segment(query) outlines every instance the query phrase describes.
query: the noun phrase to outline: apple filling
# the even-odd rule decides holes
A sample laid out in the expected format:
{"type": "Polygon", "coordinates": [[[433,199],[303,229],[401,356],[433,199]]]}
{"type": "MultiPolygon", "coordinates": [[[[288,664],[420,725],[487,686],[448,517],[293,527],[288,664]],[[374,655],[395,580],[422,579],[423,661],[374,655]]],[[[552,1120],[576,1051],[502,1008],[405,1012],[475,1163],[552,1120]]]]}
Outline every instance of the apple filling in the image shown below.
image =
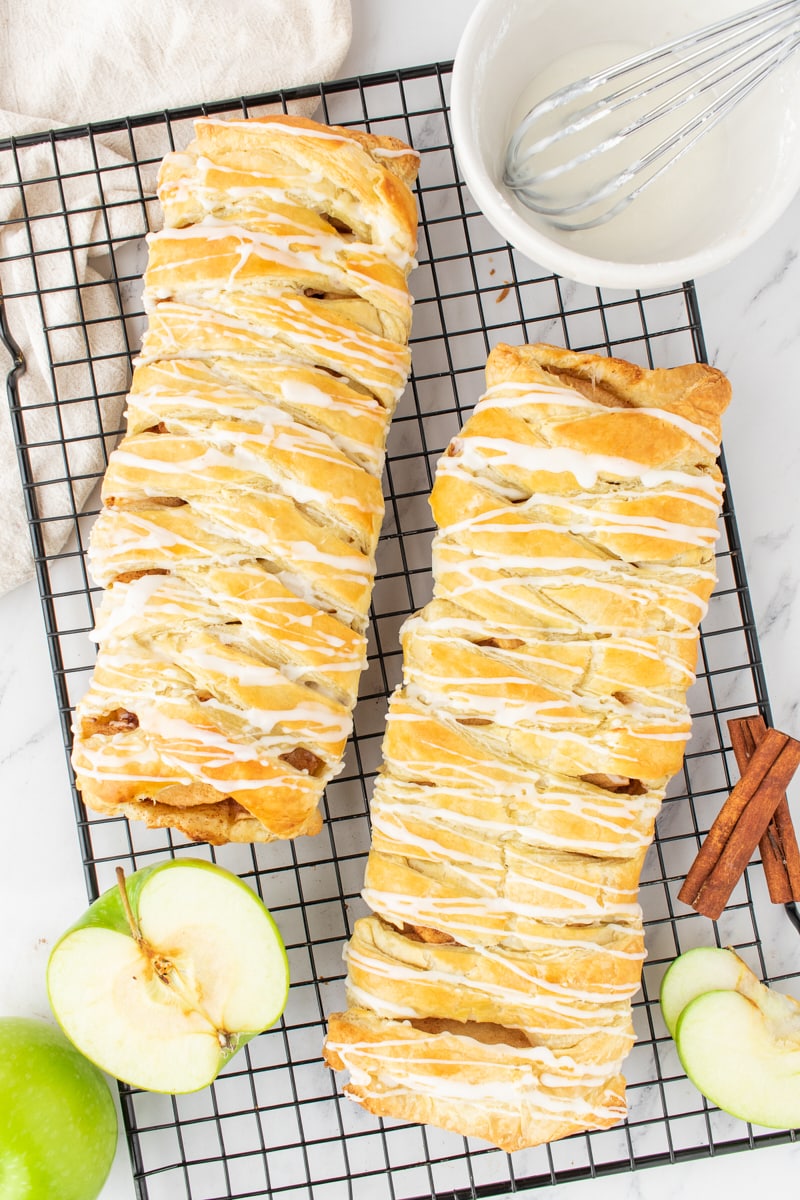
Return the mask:
{"type": "Polygon", "coordinates": [[[420,1032],[436,1035],[443,1033],[467,1037],[486,1045],[506,1045],[518,1049],[527,1049],[533,1044],[532,1039],[523,1030],[492,1023],[471,1021],[461,1022],[450,1019],[430,1017],[426,1018],[410,1019],[409,1024],[420,1032]]]}
{"type": "Polygon", "coordinates": [[[134,730],[140,725],[136,714],[122,708],[117,708],[101,716],[85,718],[81,726],[81,733],[83,737],[87,738],[97,734],[107,735],[134,730]]]}
{"type": "Polygon", "coordinates": [[[404,924],[402,928],[403,934],[413,940],[430,944],[450,944],[454,945],[458,944],[454,938],[450,935],[430,927],[404,924]]]}
{"type": "Polygon", "coordinates": [[[148,575],[167,575],[171,573],[168,570],[160,568],[151,568],[131,571],[122,573],[115,578],[115,582],[122,583],[129,583],[148,575]]]}
{"type": "Polygon", "coordinates": [[[296,747],[295,749],[278,757],[299,772],[312,776],[318,776],[325,764],[318,756],[303,747],[296,747]]]}
{"type": "Polygon", "coordinates": [[[524,640],[517,638],[502,638],[492,637],[486,639],[478,640],[475,644],[481,647],[487,647],[511,650],[520,648],[525,645],[524,640]]]}
{"type": "Polygon", "coordinates": [[[139,509],[153,506],[174,508],[188,505],[188,501],[180,497],[172,496],[148,496],[145,502],[138,498],[130,500],[114,497],[107,497],[104,501],[107,508],[139,509]]]}
{"type": "Polygon", "coordinates": [[[616,794],[626,794],[632,796],[646,795],[647,789],[640,780],[627,777],[605,774],[585,774],[579,777],[585,782],[591,785],[616,794]]]}

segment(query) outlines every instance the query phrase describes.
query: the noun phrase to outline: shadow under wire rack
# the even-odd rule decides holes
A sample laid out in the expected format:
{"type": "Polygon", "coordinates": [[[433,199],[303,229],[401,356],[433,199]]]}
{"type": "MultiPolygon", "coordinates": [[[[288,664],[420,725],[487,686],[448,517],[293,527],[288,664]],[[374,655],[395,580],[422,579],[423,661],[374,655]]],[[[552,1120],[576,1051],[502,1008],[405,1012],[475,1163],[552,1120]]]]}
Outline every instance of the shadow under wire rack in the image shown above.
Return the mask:
{"type": "Polygon", "coordinates": [[[730,492],[722,521],[717,563],[719,583],[703,627],[697,681],[690,694],[694,730],[683,769],[664,804],[641,882],[648,955],[634,1017],[639,1040],[626,1063],[630,1116],[616,1129],[580,1135],[511,1156],[450,1132],[374,1118],[340,1096],[337,1082],[320,1057],[327,1013],[344,1006],[342,947],[364,906],[360,896],[369,837],[369,794],[378,765],[388,693],[400,680],[399,625],[431,594],[430,551],[433,525],[427,500],[437,459],[482,392],[486,354],[499,341],[551,341],[573,349],[613,354],[650,367],[706,358],[694,287],[632,294],[572,284],[537,268],[501,240],[481,215],[458,173],[448,118],[450,67],[445,63],[285,92],[0,142],[0,183],[11,217],[0,225],[3,302],[0,331],[13,359],[8,391],[65,744],[69,750],[71,710],[87,685],[93,661],[90,633],[99,592],[87,574],[86,547],[107,455],[121,433],[123,402],[143,327],[140,280],[146,257],[144,236],[160,222],[154,177],[163,154],[190,141],[193,118],[204,113],[255,115],[301,101],[322,120],[407,139],[419,152],[420,265],[414,273],[413,374],[390,433],[385,480],[387,507],[373,603],[369,657],[343,773],[326,789],[324,830],[316,837],[264,846],[199,847],[174,834],[88,813],[72,790],[90,898],[112,885],[117,864],[131,871],[168,855],[205,855],[237,873],[264,898],[279,926],[290,958],[292,988],[284,1018],[235,1057],[211,1088],[179,1098],[120,1088],[136,1187],[142,1200],[272,1197],[293,1200],[471,1200],[583,1178],[794,1140],[793,1131],[757,1131],[707,1104],[685,1077],[660,1015],[657,989],[674,955],[710,940],[735,947],[763,979],[772,979],[764,929],[784,916],[770,905],[759,864],[751,864],[720,921],[714,927],[676,900],[684,875],[736,775],[725,724],[727,717],[759,710],[770,717],[730,492]],[[42,402],[30,393],[18,344],[33,325],[29,347],[55,398],[42,402]]]}

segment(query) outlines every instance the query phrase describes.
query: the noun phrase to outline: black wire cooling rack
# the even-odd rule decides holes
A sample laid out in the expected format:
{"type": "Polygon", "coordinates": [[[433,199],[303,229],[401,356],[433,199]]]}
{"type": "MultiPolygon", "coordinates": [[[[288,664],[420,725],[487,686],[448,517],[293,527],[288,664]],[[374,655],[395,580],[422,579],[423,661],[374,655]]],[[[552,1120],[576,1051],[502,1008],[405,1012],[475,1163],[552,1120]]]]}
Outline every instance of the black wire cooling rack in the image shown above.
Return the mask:
{"type": "Polygon", "coordinates": [[[130,871],[167,855],[209,855],[257,889],[273,912],[287,946],[293,984],[281,1024],[248,1044],[209,1090],[176,1098],[120,1088],[137,1192],[145,1200],[281,1197],[290,1200],[465,1200],[793,1139],[793,1132],[759,1132],[707,1105],[684,1076],[658,1010],[658,986],[666,966],[678,952],[713,941],[736,947],[762,977],[771,977],[756,918],[774,922],[759,864],[751,865],[716,927],[681,904],[676,892],[732,781],[726,717],[758,710],[770,716],[732,506],[723,515],[718,557],[719,583],[704,625],[697,682],[692,690],[693,734],[684,767],[664,804],[641,884],[649,953],[634,1017],[639,1041],[626,1062],[630,1116],[622,1126],[509,1155],[446,1131],[376,1119],[342,1098],[320,1056],[326,1013],[344,1006],[342,946],[363,906],[359,896],[369,839],[368,793],[378,765],[387,695],[400,677],[399,627],[406,616],[429,598],[432,523],[427,501],[437,458],[481,393],[486,354],[497,341],[552,341],[572,348],[613,353],[651,367],[706,358],[694,288],[634,294],[577,286],[539,270],[502,242],[477,210],[457,171],[448,118],[449,66],[429,66],[271,96],[163,113],[0,143],[2,226],[3,337],[14,358],[8,390],[65,741],[68,749],[71,708],[87,685],[94,654],[89,638],[96,597],[84,556],[108,452],[120,432],[122,403],[143,324],[140,288],[145,233],[159,221],[153,176],[164,152],[191,139],[191,118],[205,112],[257,115],[268,105],[304,102],[329,121],[408,139],[421,153],[419,266],[414,274],[413,376],[393,423],[386,473],[387,510],[374,597],[369,658],[343,774],[327,788],[324,832],[292,843],[211,849],[116,818],[90,816],[73,796],[90,897],[112,885],[117,864],[130,871]],[[38,366],[55,401],[37,392],[23,362],[38,366]]]}

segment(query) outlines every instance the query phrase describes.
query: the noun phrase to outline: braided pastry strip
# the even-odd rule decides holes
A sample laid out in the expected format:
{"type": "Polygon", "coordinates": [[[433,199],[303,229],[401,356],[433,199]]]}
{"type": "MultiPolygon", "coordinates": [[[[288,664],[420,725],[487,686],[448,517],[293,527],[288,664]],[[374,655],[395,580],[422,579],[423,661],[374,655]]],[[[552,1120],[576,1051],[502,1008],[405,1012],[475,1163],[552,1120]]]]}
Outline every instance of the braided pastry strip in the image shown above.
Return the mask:
{"type": "Polygon", "coordinates": [[[381,766],[372,801],[372,839],[363,895],[373,914],[358,921],[346,951],[348,1012],[331,1015],[324,1054],[330,1066],[351,1071],[345,1092],[373,1113],[432,1123],[515,1151],[586,1129],[607,1127],[626,1115],[622,1060],[634,1041],[630,999],[639,988],[644,941],[637,895],[640,872],[668,780],[680,767],[691,724],[684,696],[694,677],[698,628],[714,583],[713,549],[723,486],[716,461],[729,384],[718,372],[701,364],[650,372],[624,362],[539,345],[495,348],[487,363],[488,391],[440,461],[430,504],[439,530],[433,545],[434,599],[403,628],[404,681],[391,698],[381,766]]]}
{"type": "Polygon", "coordinates": [[[215,843],[286,838],[319,830],[319,796],[341,763],[365,656],[365,635],[383,507],[381,478],[387,429],[409,371],[410,298],[406,284],[416,246],[416,209],[410,190],[419,156],[402,142],[281,116],[239,121],[199,120],[193,144],[164,158],[158,182],[166,227],[150,236],[144,295],[149,320],[128,397],[127,432],[110,459],[90,548],[92,573],[105,590],[94,634],[100,647],[92,682],[75,713],[73,764],[86,805],[103,812],[120,813],[215,843]]]}

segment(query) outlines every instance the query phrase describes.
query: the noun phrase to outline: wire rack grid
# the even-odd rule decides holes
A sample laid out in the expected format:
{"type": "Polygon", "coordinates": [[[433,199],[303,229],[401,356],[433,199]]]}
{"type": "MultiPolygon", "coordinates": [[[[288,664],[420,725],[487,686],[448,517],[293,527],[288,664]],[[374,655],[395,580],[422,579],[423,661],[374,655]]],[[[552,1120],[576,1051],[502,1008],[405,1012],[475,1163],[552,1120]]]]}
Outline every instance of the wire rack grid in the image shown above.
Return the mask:
{"type": "Polygon", "coordinates": [[[406,138],[421,152],[419,265],[414,274],[413,376],[393,423],[385,479],[387,509],[374,594],[368,663],[343,772],[326,790],[324,832],[292,843],[216,848],[189,844],[175,834],[88,813],[72,792],[90,897],[112,885],[117,864],[130,871],[169,855],[207,856],[236,872],[261,894],[277,920],[288,950],[293,985],[284,1018],[235,1057],[211,1089],[173,1098],[120,1087],[137,1193],[144,1200],[280,1197],[286,1200],[467,1200],[794,1139],[793,1131],[760,1132],[706,1104],[685,1077],[658,1010],[658,986],[666,966],[678,952],[712,941],[735,946],[763,978],[774,978],[758,925],[772,916],[759,864],[752,863],[715,927],[676,900],[685,872],[732,782],[726,717],[757,710],[770,717],[730,494],[721,525],[717,589],[704,625],[696,685],[692,688],[693,734],[683,771],[670,789],[641,881],[648,954],[634,1018],[639,1040],[627,1061],[629,1120],[613,1130],[581,1135],[510,1156],[449,1132],[374,1118],[340,1097],[338,1082],[319,1057],[327,1013],[344,1005],[342,946],[364,905],[359,896],[369,839],[369,792],[377,769],[388,694],[400,679],[399,627],[407,615],[429,599],[432,522],[427,500],[437,459],[481,393],[486,354],[498,341],[549,340],[576,349],[612,353],[650,367],[706,358],[693,286],[646,294],[592,290],[539,271],[500,240],[479,212],[458,174],[448,119],[449,65],[438,65],[0,143],[2,199],[9,217],[0,227],[4,307],[0,332],[12,355],[8,391],[66,748],[70,745],[70,712],[87,685],[94,655],[89,638],[98,592],[89,578],[85,554],[107,454],[120,434],[122,404],[143,324],[140,283],[146,231],[159,223],[153,175],[164,152],[191,139],[191,119],[203,112],[256,115],[272,104],[314,103],[324,120],[406,138]],[[25,360],[38,366],[54,399],[42,398],[24,374],[25,360]]]}

